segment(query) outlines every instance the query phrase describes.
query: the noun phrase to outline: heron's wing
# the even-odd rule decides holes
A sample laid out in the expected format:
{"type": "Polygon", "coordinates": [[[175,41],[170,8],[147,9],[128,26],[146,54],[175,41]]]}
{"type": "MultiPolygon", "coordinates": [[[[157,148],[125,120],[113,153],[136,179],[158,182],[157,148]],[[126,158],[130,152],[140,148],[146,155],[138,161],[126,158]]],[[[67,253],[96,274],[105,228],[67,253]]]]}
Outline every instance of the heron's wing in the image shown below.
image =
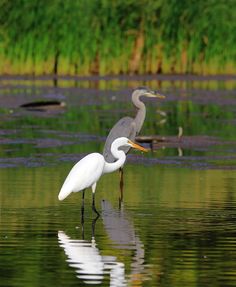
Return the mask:
{"type": "MultiPolygon", "coordinates": [[[[104,157],[107,162],[111,162],[115,161],[115,159],[111,153],[111,145],[115,139],[119,138],[120,137],[126,137],[131,140],[133,141],[135,139],[136,133],[136,125],[133,118],[129,117],[124,117],[117,122],[110,131],[107,137],[104,147],[103,153],[104,157]]],[[[123,147],[119,149],[123,149],[126,154],[130,149],[130,147],[123,147]]]]}

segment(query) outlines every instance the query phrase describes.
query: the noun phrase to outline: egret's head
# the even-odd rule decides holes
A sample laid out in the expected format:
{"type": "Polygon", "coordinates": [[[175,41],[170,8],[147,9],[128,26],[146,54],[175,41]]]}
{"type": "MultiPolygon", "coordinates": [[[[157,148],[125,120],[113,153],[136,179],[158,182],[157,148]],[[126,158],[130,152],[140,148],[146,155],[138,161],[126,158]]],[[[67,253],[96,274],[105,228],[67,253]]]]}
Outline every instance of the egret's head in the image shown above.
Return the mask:
{"type": "Polygon", "coordinates": [[[127,138],[125,137],[121,137],[119,138],[118,138],[111,144],[114,145],[118,148],[124,146],[128,146],[133,148],[139,150],[146,152],[149,150],[133,142],[127,138]]]}
{"type": "Polygon", "coordinates": [[[145,87],[139,87],[135,89],[133,93],[133,98],[139,98],[141,96],[150,97],[154,97],[162,99],[166,98],[164,97],[166,96],[162,95],[156,91],[150,90],[149,88],[145,87]]]}

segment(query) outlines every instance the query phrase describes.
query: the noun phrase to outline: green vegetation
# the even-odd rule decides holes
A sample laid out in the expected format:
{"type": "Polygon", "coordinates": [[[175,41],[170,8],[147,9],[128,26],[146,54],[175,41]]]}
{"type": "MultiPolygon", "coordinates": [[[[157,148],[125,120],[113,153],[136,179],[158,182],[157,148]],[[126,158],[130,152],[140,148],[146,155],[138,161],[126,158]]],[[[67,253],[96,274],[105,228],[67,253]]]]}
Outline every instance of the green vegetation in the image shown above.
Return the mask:
{"type": "Polygon", "coordinates": [[[0,74],[30,74],[39,75],[44,74],[73,75],[145,73],[195,73],[202,74],[235,73],[236,52],[234,43],[236,42],[236,21],[236,0],[201,0],[197,1],[189,0],[154,0],[75,0],[71,1],[57,0],[0,0],[0,74]]]}

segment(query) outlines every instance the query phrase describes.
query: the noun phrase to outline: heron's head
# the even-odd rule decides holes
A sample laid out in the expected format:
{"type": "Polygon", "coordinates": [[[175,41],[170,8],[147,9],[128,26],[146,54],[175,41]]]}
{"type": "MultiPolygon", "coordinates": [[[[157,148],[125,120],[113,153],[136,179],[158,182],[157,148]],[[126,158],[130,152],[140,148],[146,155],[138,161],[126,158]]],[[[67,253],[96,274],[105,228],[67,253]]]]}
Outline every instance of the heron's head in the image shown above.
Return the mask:
{"type": "Polygon", "coordinates": [[[129,138],[123,137],[119,137],[121,138],[117,138],[112,144],[112,146],[115,146],[117,148],[124,146],[132,147],[132,148],[142,151],[146,152],[149,150],[145,148],[140,145],[137,144],[128,139],[129,138]]]}
{"type": "Polygon", "coordinates": [[[134,98],[138,98],[142,96],[149,97],[154,97],[162,99],[166,98],[165,97],[165,96],[161,94],[156,91],[154,91],[146,87],[139,87],[135,89],[132,96],[133,100],[134,98]]]}

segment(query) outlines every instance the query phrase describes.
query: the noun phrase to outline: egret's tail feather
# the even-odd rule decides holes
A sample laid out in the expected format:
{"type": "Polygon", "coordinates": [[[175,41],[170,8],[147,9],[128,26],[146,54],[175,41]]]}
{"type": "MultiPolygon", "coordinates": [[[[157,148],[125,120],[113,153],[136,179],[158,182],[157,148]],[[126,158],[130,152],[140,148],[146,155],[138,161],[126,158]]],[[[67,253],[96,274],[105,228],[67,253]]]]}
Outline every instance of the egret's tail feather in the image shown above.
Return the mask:
{"type": "Polygon", "coordinates": [[[63,186],[60,191],[59,196],[58,194],[58,199],[61,201],[65,199],[72,191],[73,190],[68,189],[63,186]]]}

